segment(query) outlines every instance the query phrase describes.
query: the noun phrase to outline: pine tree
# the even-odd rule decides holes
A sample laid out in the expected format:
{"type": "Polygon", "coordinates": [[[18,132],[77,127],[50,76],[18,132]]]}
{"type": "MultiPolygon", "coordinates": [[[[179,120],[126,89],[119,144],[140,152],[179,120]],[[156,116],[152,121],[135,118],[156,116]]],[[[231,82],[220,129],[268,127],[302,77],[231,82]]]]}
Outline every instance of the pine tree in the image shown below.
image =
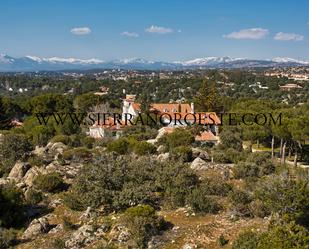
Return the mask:
{"type": "Polygon", "coordinates": [[[2,130],[10,128],[10,120],[7,114],[6,115],[6,110],[2,100],[0,97],[0,130],[2,130]]]}
{"type": "Polygon", "coordinates": [[[210,80],[204,80],[202,83],[194,102],[198,111],[216,111],[216,109],[218,105],[218,95],[215,82],[210,80]]]}

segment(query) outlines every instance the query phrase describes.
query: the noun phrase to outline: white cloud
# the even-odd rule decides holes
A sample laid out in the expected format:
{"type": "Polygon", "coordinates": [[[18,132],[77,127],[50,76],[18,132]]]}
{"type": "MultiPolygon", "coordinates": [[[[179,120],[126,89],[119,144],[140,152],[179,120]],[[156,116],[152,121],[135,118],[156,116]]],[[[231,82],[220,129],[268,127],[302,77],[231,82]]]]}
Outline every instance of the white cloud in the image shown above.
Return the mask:
{"type": "Polygon", "coordinates": [[[231,33],[226,35],[223,35],[224,38],[235,39],[260,39],[264,38],[269,34],[269,30],[268,29],[258,28],[252,28],[248,29],[244,29],[237,31],[231,33]]]}
{"type": "Polygon", "coordinates": [[[86,35],[91,33],[91,29],[88,27],[75,27],[77,28],[73,28],[69,31],[73,34],[76,35],[86,35]]]}
{"type": "Polygon", "coordinates": [[[145,31],[149,33],[164,34],[173,33],[174,31],[173,29],[169,28],[163,27],[152,25],[150,27],[145,29],[145,31]]]}
{"type": "Polygon", "coordinates": [[[131,32],[125,31],[120,34],[123,36],[132,37],[137,38],[135,37],[139,37],[139,34],[134,32],[131,32]]]}
{"type": "Polygon", "coordinates": [[[278,33],[274,36],[274,40],[287,41],[302,41],[304,38],[304,36],[298,34],[292,33],[286,33],[280,32],[278,33]]]}

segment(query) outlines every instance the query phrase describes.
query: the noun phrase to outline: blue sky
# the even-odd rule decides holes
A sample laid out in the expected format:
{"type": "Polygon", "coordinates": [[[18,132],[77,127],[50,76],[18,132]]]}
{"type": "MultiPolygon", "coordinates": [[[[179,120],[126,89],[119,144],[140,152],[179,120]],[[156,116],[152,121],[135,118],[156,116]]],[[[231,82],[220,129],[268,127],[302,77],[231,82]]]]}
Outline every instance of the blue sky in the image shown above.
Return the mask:
{"type": "Polygon", "coordinates": [[[176,61],[209,56],[223,56],[240,57],[261,59],[277,57],[290,57],[298,59],[309,60],[309,0],[303,0],[257,0],[193,0],[155,0],[115,0],[111,1],[87,0],[54,0],[50,1],[18,0],[0,1],[0,53],[4,53],[18,57],[26,55],[33,55],[43,57],[56,56],[60,57],[97,58],[105,60],[135,57],[156,60],[176,61]]]}

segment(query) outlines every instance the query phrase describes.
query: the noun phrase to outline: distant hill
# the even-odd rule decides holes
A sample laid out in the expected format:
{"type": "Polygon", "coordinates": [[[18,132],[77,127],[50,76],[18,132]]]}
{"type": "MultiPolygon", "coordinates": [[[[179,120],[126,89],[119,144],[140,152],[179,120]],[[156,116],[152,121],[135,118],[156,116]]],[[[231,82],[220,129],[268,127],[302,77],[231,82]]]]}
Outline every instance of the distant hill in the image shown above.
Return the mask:
{"type": "Polygon", "coordinates": [[[17,58],[15,58],[5,54],[0,54],[0,71],[4,72],[17,71],[43,71],[72,70],[97,69],[99,68],[110,69],[129,69],[152,70],[163,70],[165,69],[170,70],[183,69],[206,68],[247,68],[270,67],[276,67],[305,66],[309,66],[309,61],[302,61],[290,58],[276,58],[268,60],[260,60],[240,58],[220,57],[210,57],[198,58],[186,61],[167,62],[163,61],[153,61],[136,58],[109,61],[105,61],[97,59],[88,59],[66,58],[54,57],[46,58],[42,58],[34,56],[28,56],[17,58]]]}

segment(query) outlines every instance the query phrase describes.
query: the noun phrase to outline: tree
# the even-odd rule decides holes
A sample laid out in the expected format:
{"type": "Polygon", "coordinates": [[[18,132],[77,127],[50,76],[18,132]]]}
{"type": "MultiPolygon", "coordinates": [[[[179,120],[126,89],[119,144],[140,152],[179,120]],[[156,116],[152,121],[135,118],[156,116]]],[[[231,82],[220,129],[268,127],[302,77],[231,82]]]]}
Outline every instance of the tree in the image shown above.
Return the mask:
{"type": "Polygon", "coordinates": [[[0,130],[2,130],[10,128],[11,124],[10,126],[10,119],[7,114],[5,107],[3,103],[3,101],[0,97],[0,130]]]}
{"type": "Polygon", "coordinates": [[[142,94],[140,99],[141,107],[140,105],[141,113],[144,114],[149,114],[151,106],[151,98],[149,94],[147,93],[143,93],[145,94],[142,94]]]}
{"type": "Polygon", "coordinates": [[[202,83],[197,95],[194,100],[195,104],[197,110],[205,112],[206,111],[217,111],[218,106],[219,98],[217,91],[216,85],[215,81],[205,79],[202,83]]]}
{"type": "Polygon", "coordinates": [[[17,134],[8,134],[1,136],[0,141],[1,139],[0,146],[0,161],[2,165],[2,173],[9,173],[12,167],[17,160],[21,160],[26,158],[27,153],[31,151],[32,147],[30,143],[27,139],[25,135],[17,134]]]}

